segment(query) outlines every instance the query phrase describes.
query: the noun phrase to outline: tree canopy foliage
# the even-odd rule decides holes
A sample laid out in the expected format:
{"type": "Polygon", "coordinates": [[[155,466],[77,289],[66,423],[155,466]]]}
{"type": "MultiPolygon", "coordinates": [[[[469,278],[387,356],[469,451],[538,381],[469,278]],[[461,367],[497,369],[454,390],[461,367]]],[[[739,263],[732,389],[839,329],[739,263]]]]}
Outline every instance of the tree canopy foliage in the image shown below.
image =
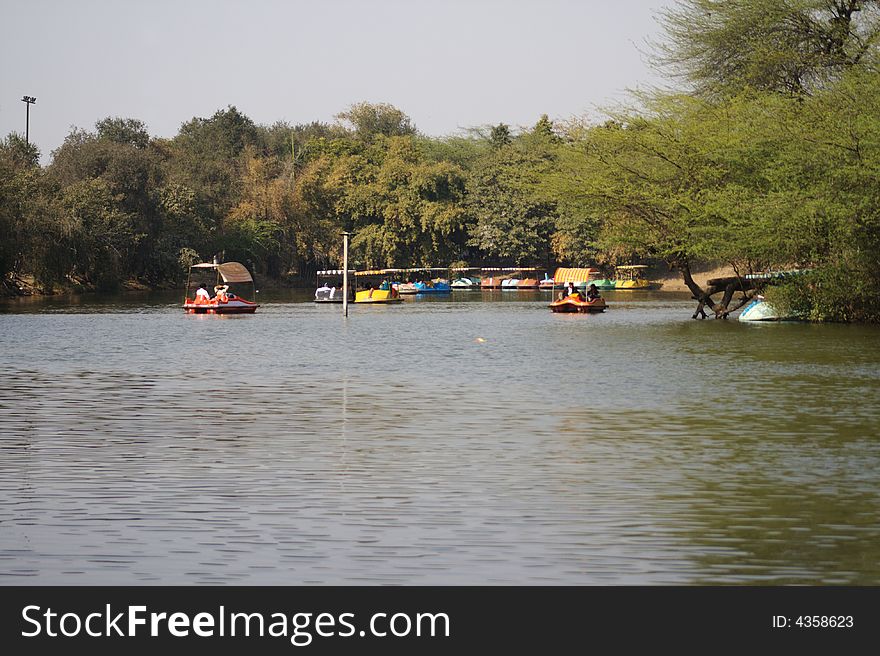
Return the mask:
{"type": "Polygon", "coordinates": [[[728,0],[681,0],[660,13],[666,37],[657,44],[654,58],[663,71],[685,78],[700,93],[736,93],[745,87],[766,91],[802,94],[824,86],[838,79],[846,70],[855,66],[875,66],[879,8],[877,0],[752,0],[732,2],[728,0]]]}

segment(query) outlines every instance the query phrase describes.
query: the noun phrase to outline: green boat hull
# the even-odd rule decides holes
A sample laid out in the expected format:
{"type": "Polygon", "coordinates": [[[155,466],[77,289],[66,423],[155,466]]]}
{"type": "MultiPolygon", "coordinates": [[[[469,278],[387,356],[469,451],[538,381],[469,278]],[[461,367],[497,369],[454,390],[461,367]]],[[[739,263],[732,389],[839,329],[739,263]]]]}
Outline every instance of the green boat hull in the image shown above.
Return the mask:
{"type": "Polygon", "coordinates": [[[588,284],[594,284],[598,290],[611,290],[615,289],[615,281],[607,279],[596,279],[598,280],[593,280],[588,284]]]}

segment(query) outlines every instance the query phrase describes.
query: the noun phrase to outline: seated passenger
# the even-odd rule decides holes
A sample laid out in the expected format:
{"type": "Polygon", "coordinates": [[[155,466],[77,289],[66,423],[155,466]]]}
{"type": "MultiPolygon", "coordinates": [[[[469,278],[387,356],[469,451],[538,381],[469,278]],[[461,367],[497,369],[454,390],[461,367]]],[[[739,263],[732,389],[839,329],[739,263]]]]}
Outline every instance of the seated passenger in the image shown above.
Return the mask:
{"type": "Polygon", "coordinates": [[[586,294],[587,301],[592,301],[600,298],[599,292],[595,284],[590,284],[586,294]]]}
{"type": "Polygon", "coordinates": [[[227,302],[227,297],[226,293],[228,290],[228,285],[218,285],[214,287],[215,294],[215,298],[211,300],[216,300],[220,302],[227,302]]]}
{"type": "Polygon", "coordinates": [[[196,292],[195,297],[195,303],[199,304],[204,303],[210,302],[211,298],[209,293],[205,287],[204,284],[200,284],[196,292]]]}

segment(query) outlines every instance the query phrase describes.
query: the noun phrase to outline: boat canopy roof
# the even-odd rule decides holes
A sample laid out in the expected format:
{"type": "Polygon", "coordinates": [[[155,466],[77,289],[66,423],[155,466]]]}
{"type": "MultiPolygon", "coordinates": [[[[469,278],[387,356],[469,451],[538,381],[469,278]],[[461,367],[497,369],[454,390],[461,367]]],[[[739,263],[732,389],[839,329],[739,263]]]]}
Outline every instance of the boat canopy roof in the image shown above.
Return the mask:
{"type": "MultiPolygon", "coordinates": [[[[345,271],[340,269],[341,270],[323,270],[317,271],[317,276],[330,277],[336,277],[344,275],[345,271]]],[[[354,274],[357,272],[354,270],[349,270],[348,273],[350,274],[354,274]]]]}
{"type": "Polygon", "coordinates": [[[374,269],[354,272],[354,276],[379,276],[391,274],[402,273],[433,272],[447,272],[451,269],[447,267],[417,267],[413,268],[398,268],[374,269]]]}
{"type": "Polygon", "coordinates": [[[487,272],[517,272],[536,271],[540,269],[537,267],[483,267],[480,271],[487,272]]]}
{"type": "Polygon", "coordinates": [[[219,273],[225,283],[242,283],[253,282],[253,278],[244,265],[237,262],[226,262],[221,264],[207,263],[200,263],[192,266],[193,269],[216,269],[219,273]]]}
{"type": "Polygon", "coordinates": [[[560,283],[586,281],[601,271],[596,268],[588,267],[590,268],[558,268],[554,275],[554,281],[560,283]]]}
{"type": "Polygon", "coordinates": [[[376,269],[360,271],[356,271],[354,275],[357,276],[377,276],[390,274],[395,273],[404,273],[408,271],[407,269],[388,268],[390,269],[376,269]]]}

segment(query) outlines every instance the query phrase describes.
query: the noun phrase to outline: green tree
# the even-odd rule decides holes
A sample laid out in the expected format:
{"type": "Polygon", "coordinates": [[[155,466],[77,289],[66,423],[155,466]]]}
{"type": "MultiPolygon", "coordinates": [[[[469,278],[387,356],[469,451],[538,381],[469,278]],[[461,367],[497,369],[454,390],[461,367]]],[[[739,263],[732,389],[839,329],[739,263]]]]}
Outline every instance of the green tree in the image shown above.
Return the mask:
{"type": "Polygon", "coordinates": [[[3,237],[0,241],[0,283],[6,285],[8,276],[21,270],[24,258],[28,256],[27,252],[31,236],[28,229],[28,223],[33,219],[35,208],[39,201],[39,186],[42,172],[39,168],[39,152],[35,146],[27,144],[20,135],[11,134],[0,142],[0,233],[3,237]]]}
{"type": "Polygon", "coordinates": [[[463,208],[466,176],[460,168],[450,163],[424,161],[413,137],[401,136],[379,139],[370,150],[340,160],[342,176],[336,179],[343,183],[343,192],[336,206],[343,219],[342,223],[355,231],[351,247],[370,266],[422,266],[443,264],[458,254],[464,246],[467,230],[467,215],[463,208]]]}
{"type": "Polygon", "coordinates": [[[724,0],[683,0],[660,13],[665,36],[657,45],[656,62],[664,72],[676,74],[688,81],[701,93],[737,93],[744,88],[799,94],[812,90],[836,79],[848,68],[861,64],[876,64],[877,37],[880,32],[878,4],[875,0],[751,0],[736,2],[724,0]]]}
{"type": "Polygon", "coordinates": [[[175,259],[177,253],[165,253],[160,250],[165,244],[162,236],[166,232],[158,190],[165,184],[165,168],[166,154],[150,140],[142,122],[131,119],[107,119],[97,122],[95,134],[75,129],[54,154],[53,161],[47,171],[47,176],[59,193],[79,183],[100,180],[105,183],[114,202],[118,203],[118,211],[130,218],[132,230],[139,236],[136,248],[127,252],[126,260],[119,263],[118,273],[125,278],[139,278],[156,284],[167,277],[168,269],[162,260],[175,259]]]}
{"type": "Polygon", "coordinates": [[[128,145],[140,149],[146,149],[150,142],[150,136],[144,123],[141,120],[109,117],[100,121],[96,125],[98,139],[105,139],[120,144],[128,145]]]}
{"type": "Polygon", "coordinates": [[[555,131],[554,125],[548,118],[547,114],[542,114],[541,116],[531,131],[531,135],[539,139],[555,143],[559,141],[559,138],[555,131]]]}
{"type": "Polygon", "coordinates": [[[251,262],[252,266],[274,278],[279,277],[290,265],[290,252],[284,252],[283,245],[293,243],[292,227],[293,201],[291,183],[289,177],[281,175],[284,169],[281,163],[274,157],[257,157],[255,151],[249,150],[246,155],[241,183],[241,195],[236,206],[231,209],[224,220],[222,247],[229,259],[251,262]]]}
{"type": "Polygon", "coordinates": [[[350,125],[357,137],[368,141],[379,135],[387,137],[411,135],[416,134],[416,129],[407,115],[392,105],[385,103],[375,103],[362,102],[351,105],[347,110],[336,115],[337,119],[350,125]]]}
{"type": "Polygon", "coordinates": [[[241,192],[240,185],[243,164],[242,155],[247,147],[259,148],[259,132],[252,120],[237,110],[233,105],[224,110],[217,111],[211,118],[194,118],[181,126],[179,133],[169,144],[169,160],[168,173],[172,181],[190,188],[196,193],[198,214],[219,234],[223,219],[237,202],[241,192]]]}
{"type": "Polygon", "coordinates": [[[126,275],[126,264],[142,236],[135,232],[132,217],[120,209],[120,198],[112,193],[109,183],[99,178],[74,183],[65,188],[55,203],[54,212],[60,219],[58,223],[65,238],[55,243],[46,240],[45,258],[68,265],[64,267],[68,275],[103,289],[116,288],[126,275]]]}
{"type": "Polygon", "coordinates": [[[550,240],[556,217],[556,203],[536,191],[540,158],[536,158],[534,153],[522,152],[515,148],[496,148],[477,163],[470,173],[467,189],[467,207],[473,218],[469,244],[476,247],[492,260],[527,265],[548,261],[550,256],[550,240]]]}
{"type": "Polygon", "coordinates": [[[490,133],[490,142],[494,148],[499,148],[510,145],[512,142],[512,135],[509,126],[503,123],[499,123],[498,125],[492,127],[490,133]]]}

